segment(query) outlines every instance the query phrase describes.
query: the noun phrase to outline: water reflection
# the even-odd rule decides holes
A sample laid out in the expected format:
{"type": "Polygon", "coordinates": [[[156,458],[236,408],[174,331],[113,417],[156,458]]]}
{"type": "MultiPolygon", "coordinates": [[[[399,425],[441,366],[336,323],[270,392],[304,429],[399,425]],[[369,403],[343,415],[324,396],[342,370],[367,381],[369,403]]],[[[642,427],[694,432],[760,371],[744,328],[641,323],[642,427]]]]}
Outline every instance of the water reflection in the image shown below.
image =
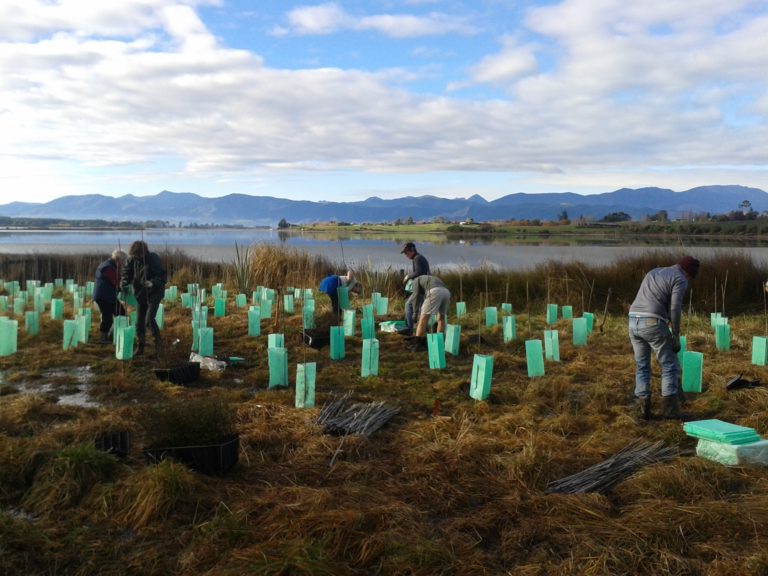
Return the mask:
{"type": "Polygon", "coordinates": [[[137,231],[0,231],[0,253],[27,253],[62,254],[93,253],[106,254],[117,247],[125,248],[141,236],[155,250],[180,249],[193,256],[212,262],[232,262],[235,257],[235,244],[241,247],[261,243],[279,244],[326,257],[344,267],[366,267],[396,270],[408,266],[409,262],[399,253],[403,242],[413,240],[435,269],[475,268],[481,266],[502,269],[526,269],[551,260],[592,264],[609,264],[623,257],[636,255],[654,250],[674,257],[684,252],[706,257],[718,252],[745,252],[759,263],[765,263],[768,243],[758,239],[720,238],[635,237],[608,233],[604,234],[570,236],[538,235],[496,236],[481,236],[426,234],[411,237],[396,231],[381,233],[350,231],[320,233],[303,231],[291,232],[261,229],[239,229],[183,230],[170,229],[137,231]]]}

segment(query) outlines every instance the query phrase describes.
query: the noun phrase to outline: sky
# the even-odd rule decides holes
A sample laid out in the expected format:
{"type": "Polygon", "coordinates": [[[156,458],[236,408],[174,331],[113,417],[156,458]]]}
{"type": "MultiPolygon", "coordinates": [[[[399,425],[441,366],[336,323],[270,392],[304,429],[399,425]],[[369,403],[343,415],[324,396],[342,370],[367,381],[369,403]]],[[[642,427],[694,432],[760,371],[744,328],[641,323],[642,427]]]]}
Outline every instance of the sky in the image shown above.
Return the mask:
{"type": "Polygon", "coordinates": [[[234,193],[295,199],[342,201],[428,195],[450,198],[478,195],[490,200],[515,192],[574,192],[586,194],[653,185],[680,191],[707,184],[739,184],[768,190],[768,0],[468,0],[342,0],[316,3],[279,0],[0,0],[0,202],[45,202],[67,194],[150,195],[166,190],[216,197],[234,193]]]}

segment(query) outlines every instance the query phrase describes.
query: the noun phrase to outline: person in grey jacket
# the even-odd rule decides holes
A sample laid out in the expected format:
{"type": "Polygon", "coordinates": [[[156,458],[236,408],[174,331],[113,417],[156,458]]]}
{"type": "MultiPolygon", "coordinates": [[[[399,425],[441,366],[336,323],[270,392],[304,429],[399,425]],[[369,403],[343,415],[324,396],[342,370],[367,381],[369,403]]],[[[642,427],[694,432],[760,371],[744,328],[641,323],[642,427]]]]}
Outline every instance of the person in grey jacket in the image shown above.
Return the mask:
{"type": "Polygon", "coordinates": [[[451,297],[451,293],[440,278],[430,275],[420,275],[413,283],[413,296],[422,302],[416,327],[416,337],[410,347],[410,351],[427,350],[426,336],[429,319],[432,314],[437,315],[437,331],[444,334],[447,321],[447,312],[451,297]]]}
{"type": "Polygon", "coordinates": [[[129,257],[121,277],[121,286],[126,287],[130,284],[133,288],[137,303],[136,337],[138,342],[136,356],[144,353],[146,329],[148,323],[153,336],[156,355],[160,352],[160,330],[156,320],[156,316],[160,303],[164,296],[164,292],[167,275],[160,258],[156,253],[149,251],[147,244],[143,241],[134,241],[129,250],[129,257]]]}
{"type": "Polygon", "coordinates": [[[685,256],[674,266],[655,268],[646,274],[629,311],[629,336],[633,349],[636,366],[635,381],[635,398],[642,419],[649,420],[651,416],[651,352],[654,352],[661,368],[661,388],[663,407],[663,417],[668,418],[680,418],[678,394],[678,363],[677,354],[680,350],[680,325],[683,300],[690,281],[697,276],[700,262],[691,256],[685,256]]]}
{"type": "MultiPolygon", "coordinates": [[[[430,270],[429,263],[425,257],[417,251],[414,242],[407,242],[401,251],[406,257],[412,261],[412,271],[404,276],[403,283],[407,284],[409,280],[414,280],[423,275],[430,275],[430,270]]],[[[415,317],[418,313],[420,302],[412,291],[405,303],[405,319],[406,327],[399,332],[404,335],[411,335],[414,329],[415,317]]]]}

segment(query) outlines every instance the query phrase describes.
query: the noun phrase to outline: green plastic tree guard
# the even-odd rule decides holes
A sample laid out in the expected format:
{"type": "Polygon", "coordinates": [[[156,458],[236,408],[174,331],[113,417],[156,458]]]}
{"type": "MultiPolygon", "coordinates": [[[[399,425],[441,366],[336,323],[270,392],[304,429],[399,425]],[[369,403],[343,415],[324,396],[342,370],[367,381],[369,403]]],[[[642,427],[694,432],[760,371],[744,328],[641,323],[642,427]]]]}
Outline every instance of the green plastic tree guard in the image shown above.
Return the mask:
{"type": "Polygon", "coordinates": [[[545,375],[544,364],[544,358],[542,344],[541,340],[534,339],[525,341],[526,358],[528,374],[529,378],[541,376],[545,375]]]}
{"type": "Polygon", "coordinates": [[[129,316],[131,324],[135,326],[137,322],[137,310],[134,310],[130,312],[129,316]]]}
{"type": "Polygon", "coordinates": [[[577,347],[586,346],[587,344],[588,332],[589,334],[588,328],[587,319],[583,317],[573,319],[572,325],[573,329],[573,346],[577,347]]]}
{"type": "Polygon", "coordinates": [[[64,320],[63,327],[63,350],[68,350],[77,347],[78,341],[78,328],[76,320],[64,320]]]}
{"type": "Polygon", "coordinates": [[[680,365],[681,367],[683,363],[683,357],[685,352],[687,348],[687,340],[686,336],[680,336],[679,338],[681,347],[679,352],[678,353],[678,361],[680,365]]]}
{"type": "MultiPolygon", "coordinates": [[[[372,304],[367,304],[362,307],[362,318],[368,321],[371,327],[375,327],[374,312],[372,304]]],[[[372,334],[370,337],[371,338],[375,337],[372,334]]]]}
{"type": "Polygon", "coordinates": [[[375,310],[376,315],[380,316],[384,316],[388,314],[388,297],[380,296],[377,300],[375,310]]]}
{"type": "Polygon", "coordinates": [[[572,319],[573,317],[573,311],[572,306],[568,305],[566,305],[561,307],[561,315],[562,319],[572,319]]]}
{"type": "Polygon", "coordinates": [[[751,361],[753,365],[764,366],[766,365],[766,357],[768,354],[768,337],[753,336],[752,343],[752,352],[751,361]]]}
{"type": "Polygon", "coordinates": [[[253,305],[260,305],[261,299],[261,287],[257,287],[257,289],[252,292],[251,303],[253,305]]]}
{"type": "Polygon", "coordinates": [[[303,290],[300,288],[294,288],[293,292],[294,300],[301,300],[303,297],[303,290]]]}
{"type": "Polygon", "coordinates": [[[128,316],[119,315],[113,318],[113,345],[117,346],[117,341],[120,329],[121,329],[130,325],[130,320],[128,316]]]}
{"type": "Polygon", "coordinates": [[[215,298],[214,303],[214,318],[220,318],[225,317],[226,313],[226,300],[220,297],[219,298],[215,298]]]}
{"type": "Polygon", "coordinates": [[[251,306],[248,312],[248,337],[256,337],[260,335],[260,308],[255,306],[251,306]]]}
{"type": "Polygon", "coordinates": [[[20,297],[16,296],[13,301],[13,316],[21,316],[24,314],[26,306],[26,300],[24,297],[20,297]]]}
{"type": "Polygon", "coordinates": [[[199,327],[203,327],[207,326],[208,306],[200,306],[192,309],[192,321],[198,324],[199,327]]]}
{"type": "Polygon", "coordinates": [[[73,308],[75,309],[79,309],[83,307],[83,299],[80,294],[76,293],[73,296],[73,308]]]}
{"type": "Polygon", "coordinates": [[[280,333],[273,333],[268,335],[268,349],[275,348],[284,348],[284,334],[280,333]]]}
{"type": "Polygon", "coordinates": [[[508,314],[506,315],[512,314],[513,310],[512,305],[511,303],[503,303],[502,302],[501,307],[502,314],[508,314]]]}
{"type": "Polygon", "coordinates": [[[272,308],[273,300],[268,298],[262,298],[260,306],[261,310],[261,314],[262,318],[267,318],[271,317],[272,313],[272,308]]]}
{"type": "Polygon", "coordinates": [[[51,320],[64,320],[64,301],[60,298],[54,298],[51,302],[51,320]]]}
{"type": "Polygon", "coordinates": [[[330,326],[330,358],[333,360],[342,360],[345,356],[345,351],[344,330],[343,326],[330,326]]]}
{"type": "Polygon", "coordinates": [[[200,347],[200,343],[199,330],[202,326],[195,321],[191,321],[192,331],[192,336],[191,351],[199,352],[200,347]]]}
{"type": "Polygon", "coordinates": [[[490,394],[493,369],[493,356],[489,355],[474,354],[472,373],[469,393],[472,398],[479,401],[485,400],[490,394]]]}
{"type": "Polygon", "coordinates": [[[77,340],[82,343],[87,344],[89,340],[90,328],[90,324],[88,316],[84,314],[78,314],[75,318],[77,329],[77,340]]]}
{"type": "Polygon", "coordinates": [[[181,303],[183,308],[187,309],[192,307],[193,297],[191,294],[187,293],[182,293],[181,296],[181,303]]]}
{"type": "Polygon", "coordinates": [[[313,295],[313,291],[311,288],[308,288],[304,289],[304,294],[303,298],[306,300],[310,300],[314,299],[313,295]]]}
{"type": "Polygon", "coordinates": [[[295,391],[295,408],[314,408],[315,402],[316,362],[302,363],[297,364],[295,391]]]}
{"type": "Polygon", "coordinates": [[[730,350],[730,326],[725,323],[720,323],[715,326],[715,341],[717,350],[722,352],[730,350]]]}
{"type": "Polygon", "coordinates": [[[337,286],[337,293],[339,308],[342,310],[346,310],[350,308],[349,290],[348,286],[337,286]]]}
{"type": "Polygon", "coordinates": [[[687,351],[684,355],[682,370],[682,387],[684,392],[702,392],[703,353],[691,351],[687,351]]]}
{"type": "Polygon", "coordinates": [[[190,294],[195,294],[198,292],[199,288],[199,284],[197,283],[188,283],[187,286],[187,293],[190,294]]]}
{"type": "Polygon", "coordinates": [[[427,335],[427,340],[429,360],[429,369],[444,369],[446,366],[445,347],[444,338],[442,333],[431,333],[427,335]]]}
{"type": "Polygon", "coordinates": [[[264,288],[262,295],[263,300],[265,298],[273,302],[274,302],[276,294],[276,293],[275,289],[271,288],[264,288]]]}
{"type": "Polygon", "coordinates": [[[0,298],[0,312],[7,312],[8,304],[8,297],[5,295],[1,295],[0,298]]]}
{"type": "Polygon", "coordinates": [[[115,350],[115,355],[118,360],[129,360],[133,357],[133,353],[135,337],[135,326],[124,326],[119,328],[115,327],[115,331],[117,334],[117,340],[115,350]]]}
{"type": "Polygon", "coordinates": [[[288,387],[288,355],[286,347],[268,348],[269,382],[268,389],[272,389],[278,387],[288,387]]]}
{"type": "Polygon", "coordinates": [[[0,317],[0,356],[9,356],[15,354],[17,351],[18,333],[18,321],[4,317],[0,317]]]}
{"type": "Polygon", "coordinates": [[[303,328],[306,330],[315,328],[315,317],[314,302],[311,306],[307,306],[308,303],[313,301],[305,300],[304,306],[302,310],[303,324],[303,328]]]}
{"type": "Polygon", "coordinates": [[[213,285],[211,289],[211,292],[214,299],[217,299],[222,297],[223,289],[223,285],[222,283],[218,283],[214,285],[213,285]]]}
{"type": "Polygon", "coordinates": [[[345,336],[352,337],[356,334],[355,333],[356,311],[351,309],[352,310],[343,310],[343,322],[344,332],[345,336]]]}
{"type": "Polygon", "coordinates": [[[247,299],[247,295],[243,293],[239,293],[236,297],[236,306],[239,308],[245,308],[248,304],[247,299]]]}
{"type": "Polygon", "coordinates": [[[211,327],[200,327],[198,331],[200,344],[199,349],[199,355],[211,357],[214,355],[214,329],[211,327]]]}
{"type": "Polygon", "coordinates": [[[136,297],[135,297],[132,286],[128,285],[124,290],[123,289],[117,297],[127,305],[131,307],[136,307],[137,305],[136,297]]]}
{"type": "Polygon", "coordinates": [[[557,330],[544,330],[544,339],[545,359],[557,362],[560,362],[559,345],[559,336],[557,330]]]}
{"type": "Polygon", "coordinates": [[[503,339],[504,343],[508,343],[513,341],[516,337],[516,318],[513,314],[502,318],[502,325],[503,339]]]}
{"type": "Polygon", "coordinates": [[[365,317],[361,318],[361,334],[363,339],[371,339],[375,338],[375,324],[373,320],[365,317]]]}
{"type": "Polygon", "coordinates": [[[466,315],[466,303],[462,301],[458,301],[457,303],[456,301],[456,313],[457,319],[459,319],[466,315]]]}
{"type": "Polygon", "coordinates": [[[54,281],[54,286],[58,288],[61,287],[63,287],[64,283],[64,280],[61,278],[55,278],[54,281]]]}
{"type": "Polygon", "coordinates": [[[594,314],[589,312],[583,312],[582,317],[586,319],[587,323],[587,329],[588,333],[592,333],[594,325],[594,314]]]}
{"type": "Polygon", "coordinates": [[[372,339],[364,339],[362,349],[361,376],[362,378],[378,375],[379,362],[379,341],[374,338],[372,339]]]}
{"type": "Polygon", "coordinates": [[[39,313],[36,309],[31,311],[25,311],[25,333],[29,336],[37,336],[39,332],[39,313]]]}
{"type": "Polygon", "coordinates": [[[489,306],[484,309],[485,317],[485,323],[486,327],[490,327],[498,325],[498,309],[494,306],[489,306]]]}
{"type": "Polygon", "coordinates": [[[286,314],[294,314],[294,298],[293,294],[285,294],[283,297],[283,309],[286,314]]]}
{"type": "Polygon", "coordinates": [[[38,311],[36,312],[43,313],[45,310],[45,297],[44,290],[40,289],[36,289],[33,299],[33,310],[38,311]]]}
{"type": "Polygon", "coordinates": [[[546,304],[546,324],[553,325],[557,323],[558,313],[558,304],[546,304]]]}
{"type": "Polygon", "coordinates": [[[711,326],[714,329],[716,325],[718,320],[722,317],[720,312],[714,312],[710,314],[710,318],[711,326]]]}
{"type": "Polygon", "coordinates": [[[155,318],[155,320],[159,328],[162,329],[164,328],[164,304],[161,302],[158,307],[155,318]]]}
{"type": "Polygon", "coordinates": [[[454,356],[458,356],[460,347],[461,326],[457,324],[446,324],[445,351],[454,356]]]}

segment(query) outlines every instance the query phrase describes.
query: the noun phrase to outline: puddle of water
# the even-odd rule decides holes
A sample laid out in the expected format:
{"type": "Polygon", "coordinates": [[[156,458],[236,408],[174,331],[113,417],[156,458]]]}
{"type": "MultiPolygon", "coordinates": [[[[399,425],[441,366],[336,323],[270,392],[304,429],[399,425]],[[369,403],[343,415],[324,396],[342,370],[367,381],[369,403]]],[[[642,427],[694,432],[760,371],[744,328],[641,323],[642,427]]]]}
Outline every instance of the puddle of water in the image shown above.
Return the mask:
{"type": "Polygon", "coordinates": [[[80,367],[62,368],[45,371],[41,374],[40,382],[31,383],[27,382],[18,384],[18,392],[22,394],[33,394],[54,395],[58,397],[57,403],[60,405],[92,408],[102,406],[99,402],[91,400],[90,396],[91,382],[93,375],[90,365],[80,367]],[[50,380],[58,381],[53,384],[50,380]]]}

